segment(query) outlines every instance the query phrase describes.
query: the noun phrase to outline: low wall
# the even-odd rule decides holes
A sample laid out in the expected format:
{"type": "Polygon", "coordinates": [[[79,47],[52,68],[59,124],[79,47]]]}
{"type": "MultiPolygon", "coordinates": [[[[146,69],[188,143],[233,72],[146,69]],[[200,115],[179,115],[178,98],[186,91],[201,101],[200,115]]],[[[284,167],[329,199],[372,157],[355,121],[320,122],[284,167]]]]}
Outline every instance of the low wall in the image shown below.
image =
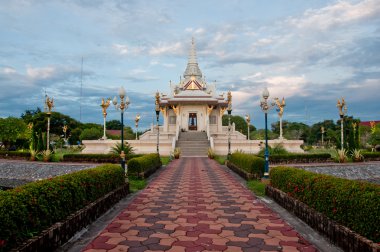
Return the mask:
{"type": "MultiPolygon", "coordinates": [[[[265,140],[243,140],[231,139],[231,152],[238,151],[242,151],[246,153],[258,153],[261,149],[265,147],[265,140]]],[[[270,147],[274,147],[280,143],[288,152],[297,153],[302,153],[304,152],[301,146],[303,144],[303,140],[281,140],[275,139],[277,140],[268,140],[268,144],[270,147]]],[[[214,152],[218,155],[228,155],[228,140],[223,139],[214,139],[214,152]]]]}
{"type": "MultiPolygon", "coordinates": [[[[121,141],[119,140],[83,140],[82,142],[85,147],[82,151],[82,153],[87,154],[106,154],[110,152],[112,147],[121,141]]],[[[140,154],[156,153],[157,143],[157,139],[153,140],[127,140],[126,142],[133,147],[135,153],[140,154]]],[[[168,139],[160,139],[159,146],[160,155],[168,156],[172,150],[172,141],[168,139]]]]}
{"type": "Polygon", "coordinates": [[[371,252],[380,251],[380,245],[373,242],[358,234],[330,219],[324,215],[316,211],[305,204],[289,196],[285,193],[271,186],[267,185],[265,189],[266,195],[272,198],[280,205],[307,223],[309,226],[328,237],[332,242],[346,251],[352,251],[371,252]]]}
{"type": "Polygon", "coordinates": [[[52,251],[66,242],[76,233],[80,231],[99,217],[128,194],[129,194],[129,184],[122,186],[83,208],[65,219],[64,221],[56,223],[36,237],[30,239],[11,251],[13,252],[18,251],[24,252],[31,251],[52,251]]]}

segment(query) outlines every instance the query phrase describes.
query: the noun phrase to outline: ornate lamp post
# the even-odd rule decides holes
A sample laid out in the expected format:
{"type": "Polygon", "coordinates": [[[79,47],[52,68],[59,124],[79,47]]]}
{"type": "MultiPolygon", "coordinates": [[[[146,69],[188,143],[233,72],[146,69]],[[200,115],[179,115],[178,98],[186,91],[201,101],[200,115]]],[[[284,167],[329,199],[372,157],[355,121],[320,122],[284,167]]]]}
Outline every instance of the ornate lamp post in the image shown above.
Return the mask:
{"type": "Polygon", "coordinates": [[[159,154],[159,119],[160,107],[159,102],[160,104],[160,97],[159,92],[156,92],[155,99],[156,99],[155,102],[156,122],[157,120],[157,147],[156,145],[157,154],[159,154]]]}
{"type": "Polygon", "coordinates": [[[47,127],[47,141],[46,150],[49,150],[50,144],[50,120],[52,108],[54,107],[54,102],[53,98],[48,98],[50,97],[46,96],[45,103],[45,107],[48,120],[47,127]]]}
{"type": "Polygon", "coordinates": [[[121,111],[121,156],[120,154],[121,160],[121,166],[125,173],[126,173],[125,164],[124,144],[124,122],[123,124],[124,110],[126,110],[127,109],[130,103],[130,101],[128,96],[126,96],[126,92],[124,88],[122,87],[121,86],[119,90],[120,104],[118,104],[118,100],[116,96],[115,96],[113,100],[113,104],[114,104],[116,109],[121,111]]]}
{"type": "Polygon", "coordinates": [[[69,126],[65,125],[61,128],[63,129],[64,137],[64,142],[66,146],[67,140],[66,135],[68,127],[69,126]]]}
{"type": "Polygon", "coordinates": [[[347,112],[347,107],[344,99],[342,96],[341,102],[338,98],[337,104],[338,110],[339,108],[339,113],[341,121],[341,150],[343,150],[344,146],[343,129],[343,124],[344,116],[347,112]]]}
{"type": "Polygon", "coordinates": [[[230,160],[231,154],[231,121],[232,103],[232,96],[231,91],[228,91],[227,98],[228,105],[227,109],[228,115],[228,152],[227,159],[230,160]]]}
{"type": "Polygon", "coordinates": [[[280,134],[279,139],[282,140],[283,138],[282,120],[282,118],[285,105],[286,107],[284,96],[281,102],[280,102],[278,98],[275,98],[275,102],[277,107],[277,109],[276,109],[278,113],[280,124],[280,134]]]}
{"type": "Polygon", "coordinates": [[[247,140],[250,140],[250,126],[249,128],[250,124],[250,116],[249,115],[245,115],[245,119],[247,123],[247,140]]]}
{"type": "Polygon", "coordinates": [[[138,123],[140,119],[140,115],[138,113],[135,118],[135,122],[136,134],[136,140],[138,140],[138,135],[137,131],[138,127],[138,123]]]}
{"type": "Polygon", "coordinates": [[[262,96],[260,103],[260,106],[265,115],[265,155],[264,153],[265,159],[265,165],[264,178],[269,178],[269,156],[268,147],[267,120],[267,114],[270,109],[275,105],[274,103],[270,104],[268,100],[269,96],[269,92],[267,88],[266,87],[263,91],[262,96]]]}
{"type": "Polygon", "coordinates": [[[323,147],[324,145],[324,137],[325,129],[322,125],[321,130],[322,138],[321,141],[323,147]]]}
{"type": "Polygon", "coordinates": [[[106,119],[107,113],[106,111],[110,104],[111,100],[109,97],[106,102],[104,99],[105,98],[102,98],[102,102],[100,106],[101,106],[103,114],[104,122],[104,133],[102,139],[105,140],[107,139],[106,134],[106,119]]]}

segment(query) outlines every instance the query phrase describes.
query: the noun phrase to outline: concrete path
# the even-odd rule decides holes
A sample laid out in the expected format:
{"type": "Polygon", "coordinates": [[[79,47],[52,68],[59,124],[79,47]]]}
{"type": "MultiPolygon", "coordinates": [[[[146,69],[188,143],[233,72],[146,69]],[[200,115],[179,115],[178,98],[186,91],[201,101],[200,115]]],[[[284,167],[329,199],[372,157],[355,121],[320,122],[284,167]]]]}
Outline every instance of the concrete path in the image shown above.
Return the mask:
{"type": "Polygon", "coordinates": [[[303,238],[279,216],[255,198],[251,192],[242,186],[236,178],[222,169],[215,161],[204,158],[181,158],[170,163],[166,169],[141,192],[83,251],[316,251],[315,247],[303,238]]]}

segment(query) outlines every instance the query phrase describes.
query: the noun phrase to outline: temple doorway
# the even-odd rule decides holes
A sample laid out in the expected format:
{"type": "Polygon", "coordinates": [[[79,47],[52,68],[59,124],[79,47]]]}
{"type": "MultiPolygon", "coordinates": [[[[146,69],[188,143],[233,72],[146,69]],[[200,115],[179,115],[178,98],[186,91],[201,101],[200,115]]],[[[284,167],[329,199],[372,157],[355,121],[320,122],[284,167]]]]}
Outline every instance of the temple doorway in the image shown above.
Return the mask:
{"type": "Polygon", "coordinates": [[[192,130],[196,131],[197,129],[197,113],[189,113],[189,117],[188,126],[189,130],[192,130]]]}

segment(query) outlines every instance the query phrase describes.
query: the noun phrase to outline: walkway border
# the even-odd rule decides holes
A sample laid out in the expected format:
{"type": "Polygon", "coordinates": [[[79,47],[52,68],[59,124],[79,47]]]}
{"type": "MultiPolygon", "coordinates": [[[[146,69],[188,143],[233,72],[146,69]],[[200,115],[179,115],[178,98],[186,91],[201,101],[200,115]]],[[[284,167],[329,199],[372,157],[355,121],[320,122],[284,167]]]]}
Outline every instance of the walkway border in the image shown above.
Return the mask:
{"type": "Polygon", "coordinates": [[[104,213],[109,210],[109,208],[118,202],[127,195],[129,194],[129,183],[127,183],[122,186],[114,190],[67,217],[64,221],[56,223],[42,232],[37,236],[30,239],[11,251],[51,251],[57,248],[66,242],[75,234],[91,223],[104,213]]]}
{"type": "Polygon", "coordinates": [[[380,251],[380,245],[358,234],[346,227],[341,225],[322,214],[316,211],[300,201],[288,196],[287,194],[271,186],[267,185],[265,189],[265,192],[267,196],[272,198],[280,205],[307,223],[309,226],[328,237],[332,242],[346,251],[354,251],[369,252],[380,251]]]}

